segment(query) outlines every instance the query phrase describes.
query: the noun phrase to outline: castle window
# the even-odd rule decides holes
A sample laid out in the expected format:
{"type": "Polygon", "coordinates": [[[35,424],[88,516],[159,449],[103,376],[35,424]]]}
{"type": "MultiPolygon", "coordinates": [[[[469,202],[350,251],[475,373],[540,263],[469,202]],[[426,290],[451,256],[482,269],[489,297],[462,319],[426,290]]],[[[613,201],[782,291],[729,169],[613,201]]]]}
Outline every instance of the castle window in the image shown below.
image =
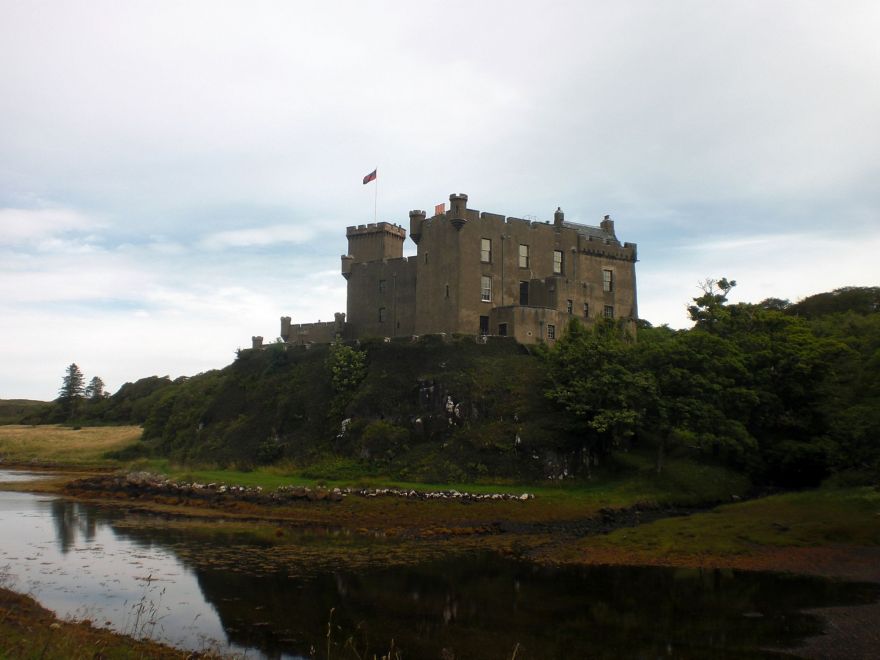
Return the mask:
{"type": "Polygon", "coordinates": [[[583,315],[584,319],[589,318],[589,303],[585,302],[583,305],[583,315]]]}
{"type": "Polygon", "coordinates": [[[529,268],[529,246],[524,244],[519,244],[519,267],[524,268],[529,268]]]}
{"type": "Polygon", "coordinates": [[[489,334],[489,316],[480,316],[479,321],[480,335],[484,337],[489,334]]]}
{"type": "Polygon", "coordinates": [[[552,340],[555,339],[555,325],[551,324],[547,324],[547,338],[552,340]]]}
{"type": "Polygon", "coordinates": [[[481,262],[486,263],[491,263],[491,239],[481,238],[481,262]]]}
{"type": "Polygon", "coordinates": [[[449,297],[449,286],[447,283],[445,286],[445,298],[448,299],[449,297]]]}
{"type": "Polygon", "coordinates": [[[378,319],[380,323],[384,323],[386,321],[387,317],[387,312],[385,307],[380,307],[378,311],[378,319]]]}
{"type": "Polygon", "coordinates": [[[553,274],[563,274],[563,252],[559,250],[554,250],[553,257],[553,274]]]}
{"type": "Polygon", "coordinates": [[[609,292],[613,291],[613,271],[609,269],[603,269],[603,292],[609,292]]]}
{"type": "Polygon", "coordinates": [[[614,318],[614,307],[612,306],[608,305],[604,306],[604,318],[606,318],[610,319],[614,318]]]}
{"type": "Polygon", "coordinates": [[[485,276],[481,276],[481,301],[486,302],[491,302],[492,285],[492,281],[491,277],[485,276]]]}
{"type": "Polygon", "coordinates": [[[378,292],[384,294],[386,290],[386,280],[382,279],[381,278],[378,282],[378,292]]]}
{"type": "Polygon", "coordinates": [[[568,301],[567,299],[567,313],[569,314],[573,314],[573,300],[569,299],[568,301]]]}
{"type": "Polygon", "coordinates": [[[498,335],[501,336],[507,336],[508,332],[508,324],[506,323],[500,323],[498,326],[498,335]]]}

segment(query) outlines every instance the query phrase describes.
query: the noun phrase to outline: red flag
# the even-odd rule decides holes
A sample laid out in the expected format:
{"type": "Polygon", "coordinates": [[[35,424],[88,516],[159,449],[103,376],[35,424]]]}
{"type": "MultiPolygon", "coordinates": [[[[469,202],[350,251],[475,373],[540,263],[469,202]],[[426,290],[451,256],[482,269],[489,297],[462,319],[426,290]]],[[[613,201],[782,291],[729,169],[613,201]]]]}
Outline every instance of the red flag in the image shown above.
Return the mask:
{"type": "Polygon", "coordinates": [[[373,170],[372,172],[367,175],[363,178],[363,183],[364,185],[372,181],[377,179],[377,170],[373,170]]]}
{"type": "Polygon", "coordinates": [[[435,215],[441,215],[445,213],[445,206],[446,206],[445,202],[435,205],[435,215]]]}

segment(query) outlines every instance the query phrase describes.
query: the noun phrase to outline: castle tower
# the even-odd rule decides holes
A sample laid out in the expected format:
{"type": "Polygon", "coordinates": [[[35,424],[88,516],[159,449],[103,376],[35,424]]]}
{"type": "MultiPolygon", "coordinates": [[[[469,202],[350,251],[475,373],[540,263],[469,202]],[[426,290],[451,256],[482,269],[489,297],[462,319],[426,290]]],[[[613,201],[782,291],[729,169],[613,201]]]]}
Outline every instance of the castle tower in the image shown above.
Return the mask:
{"type": "Polygon", "coordinates": [[[405,228],[385,222],[348,227],[346,231],[348,242],[348,256],[352,258],[354,263],[363,263],[388,259],[401,258],[403,254],[403,246],[406,236],[405,228]]]}

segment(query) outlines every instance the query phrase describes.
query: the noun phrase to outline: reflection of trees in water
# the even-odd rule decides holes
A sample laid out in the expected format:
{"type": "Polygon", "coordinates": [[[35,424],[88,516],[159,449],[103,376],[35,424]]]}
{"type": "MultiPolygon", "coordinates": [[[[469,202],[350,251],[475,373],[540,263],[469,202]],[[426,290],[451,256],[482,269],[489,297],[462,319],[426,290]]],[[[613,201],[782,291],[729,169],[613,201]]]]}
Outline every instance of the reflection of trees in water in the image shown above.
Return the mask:
{"type": "Polygon", "coordinates": [[[141,547],[152,548],[155,544],[164,547],[164,543],[155,539],[155,528],[144,530],[144,534],[130,534],[119,530],[114,524],[128,515],[124,510],[112,508],[97,507],[59,498],[51,501],[50,508],[59,546],[63,554],[67,553],[76,545],[77,539],[81,537],[86,542],[94,542],[99,528],[108,526],[116,537],[130,541],[141,547]]]}
{"type": "Polygon", "coordinates": [[[87,543],[93,541],[97,533],[98,519],[90,507],[61,499],[56,499],[51,502],[50,506],[59,546],[64,555],[75,546],[78,536],[82,536],[87,543]]]}
{"type": "MultiPolygon", "coordinates": [[[[392,638],[407,657],[437,657],[443,648],[455,650],[455,657],[509,658],[516,643],[521,644],[517,657],[666,657],[670,651],[679,658],[724,657],[776,657],[756,649],[790,643],[817,631],[817,620],[796,610],[838,604],[873,602],[879,594],[876,586],[841,583],[806,577],[741,573],[725,570],[694,570],[628,567],[547,568],[490,555],[458,557],[411,566],[393,566],[382,568],[324,570],[310,577],[289,577],[287,571],[258,568],[266,543],[254,544],[242,552],[241,538],[236,539],[241,557],[229,570],[211,566],[210,556],[233,552],[227,535],[194,538],[184,532],[162,528],[160,517],[143,517],[149,524],[119,527],[112,524],[128,514],[122,510],[100,509],[58,499],[51,504],[61,551],[68,552],[80,534],[90,541],[101,525],[110,525],[116,536],[144,547],[157,547],[174,553],[195,573],[206,601],[215,607],[232,642],[260,649],[271,658],[285,652],[309,655],[310,647],[325,648],[329,611],[333,609],[333,639],[338,648],[351,636],[364,658],[387,651],[392,638]]],[[[292,561],[291,570],[303,569],[292,561]]]]}

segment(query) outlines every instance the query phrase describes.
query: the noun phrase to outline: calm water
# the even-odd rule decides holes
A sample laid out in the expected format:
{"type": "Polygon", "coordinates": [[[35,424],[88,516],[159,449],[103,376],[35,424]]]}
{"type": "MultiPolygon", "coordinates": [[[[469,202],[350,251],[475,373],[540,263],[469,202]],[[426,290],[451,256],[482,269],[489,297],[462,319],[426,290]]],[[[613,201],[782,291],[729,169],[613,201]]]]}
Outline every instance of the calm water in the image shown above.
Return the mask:
{"type": "Polygon", "coordinates": [[[417,550],[339,530],[286,531],[282,545],[264,533],[250,533],[240,525],[207,524],[186,528],[174,520],[26,494],[0,492],[0,577],[15,590],[28,593],[63,617],[85,618],[130,634],[148,636],[193,649],[210,647],[254,657],[285,658],[326,658],[328,621],[332,658],[356,657],[346,644],[363,656],[387,652],[392,639],[405,658],[509,658],[517,647],[517,658],[708,658],[778,657],[762,648],[789,646],[819,629],[819,620],[798,610],[811,607],[874,602],[880,594],[877,586],[827,581],[821,579],[728,571],[597,567],[553,569],[485,553],[417,550]]]}

